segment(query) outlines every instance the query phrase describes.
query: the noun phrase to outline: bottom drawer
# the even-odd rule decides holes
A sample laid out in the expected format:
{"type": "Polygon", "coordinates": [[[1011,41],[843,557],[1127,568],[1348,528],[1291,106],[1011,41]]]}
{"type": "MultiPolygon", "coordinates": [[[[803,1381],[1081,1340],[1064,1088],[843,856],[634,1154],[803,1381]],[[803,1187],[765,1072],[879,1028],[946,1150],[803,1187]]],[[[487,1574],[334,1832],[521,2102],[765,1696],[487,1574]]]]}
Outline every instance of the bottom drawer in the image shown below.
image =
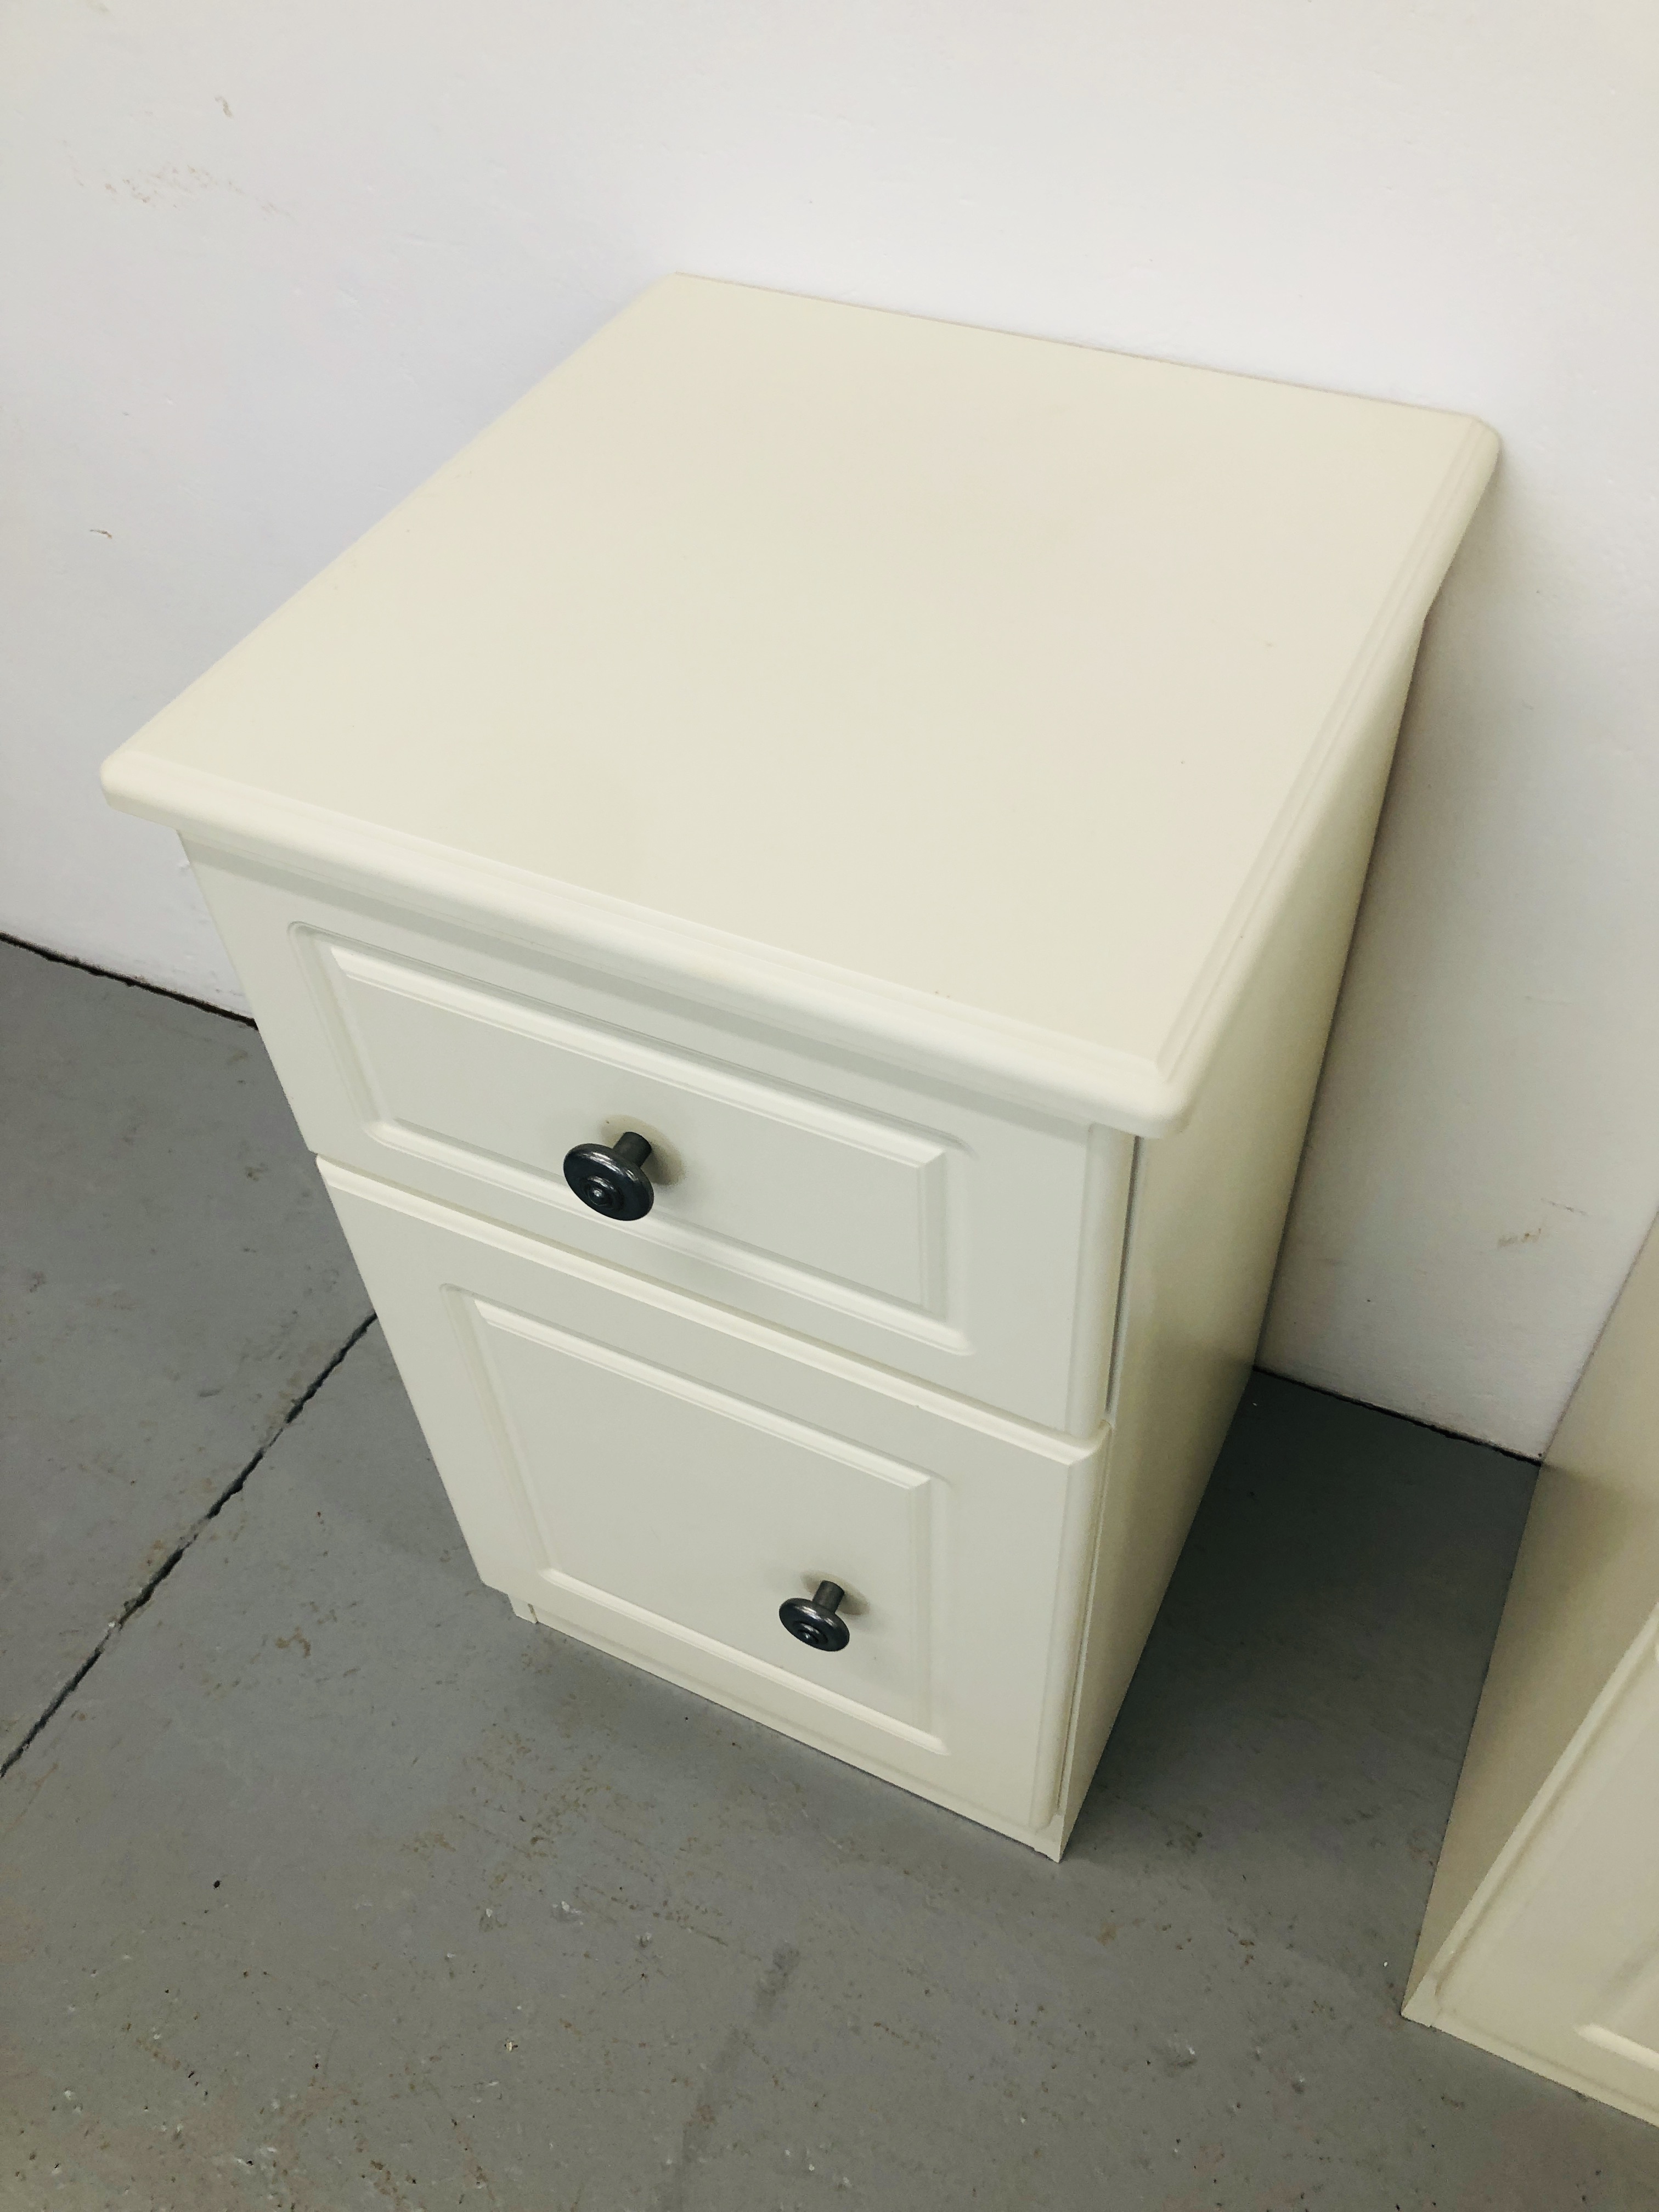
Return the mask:
{"type": "Polygon", "coordinates": [[[1006,1828],[1040,1830],[1054,1813],[1075,1671],[1103,1444],[1039,1431],[662,1287],[324,1162],[322,1169],[481,1577],[545,1621],[836,1754],[1006,1828]],[[846,1646],[824,1652],[795,1641],[778,1620],[781,1601],[811,1594],[822,1579],[842,1587],[846,1646]]]}

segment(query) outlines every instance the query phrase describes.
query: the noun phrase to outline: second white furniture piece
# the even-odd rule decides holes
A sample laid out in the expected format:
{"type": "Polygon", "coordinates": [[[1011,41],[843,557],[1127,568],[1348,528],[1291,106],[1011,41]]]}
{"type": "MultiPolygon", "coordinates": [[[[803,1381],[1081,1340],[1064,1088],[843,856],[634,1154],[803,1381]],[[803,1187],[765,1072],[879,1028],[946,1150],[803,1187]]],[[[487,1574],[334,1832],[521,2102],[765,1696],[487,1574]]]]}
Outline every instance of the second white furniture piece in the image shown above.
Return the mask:
{"type": "Polygon", "coordinates": [[[106,769],[113,801],[179,829],[352,1243],[480,1573],[519,1609],[1058,1856],[1087,1786],[1249,1365],[1422,622],[1495,458],[1492,434],[1468,419],[681,277],[647,293],[143,731],[106,769]]]}
{"type": "Polygon", "coordinates": [[[1545,1458],[1439,1862],[1404,2011],[1408,2018],[1437,2027],[1650,2122],[1659,2122],[1659,1228],[1635,1265],[1545,1458]]]}

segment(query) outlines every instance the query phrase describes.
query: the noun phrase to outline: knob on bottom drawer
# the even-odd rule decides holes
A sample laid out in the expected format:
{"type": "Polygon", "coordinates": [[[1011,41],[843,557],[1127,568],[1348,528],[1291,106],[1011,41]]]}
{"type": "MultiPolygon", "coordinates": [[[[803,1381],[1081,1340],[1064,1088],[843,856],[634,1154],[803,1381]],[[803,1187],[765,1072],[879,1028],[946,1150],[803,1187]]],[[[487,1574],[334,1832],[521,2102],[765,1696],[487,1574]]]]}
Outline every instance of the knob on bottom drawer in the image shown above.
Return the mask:
{"type": "Polygon", "coordinates": [[[851,1633],[837,1611],[843,1601],[844,1589],[831,1581],[822,1581],[811,1599],[797,1598],[786,1601],[779,1608],[779,1619],[791,1635],[815,1650],[835,1652],[846,1647],[851,1633]]]}

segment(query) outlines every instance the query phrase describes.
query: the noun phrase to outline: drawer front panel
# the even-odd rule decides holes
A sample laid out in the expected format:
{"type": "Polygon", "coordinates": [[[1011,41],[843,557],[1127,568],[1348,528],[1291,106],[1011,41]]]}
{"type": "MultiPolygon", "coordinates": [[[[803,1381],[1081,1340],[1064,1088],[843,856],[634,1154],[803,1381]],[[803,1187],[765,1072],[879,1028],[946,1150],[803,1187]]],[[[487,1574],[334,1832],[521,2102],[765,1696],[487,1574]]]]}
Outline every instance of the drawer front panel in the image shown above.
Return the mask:
{"type": "Polygon", "coordinates": [[[387,1144],[484,1176],[511,1173],[526,1194],[561,1209],[574,1203],[558,1167],[565,1151],[629,1121],[672,1133],[668,1204],[681,1244],[719,1261],[731,1246],[936,1313],[945,1300],[938,1251],[945,1148],[941,1139],[912,1133],[627,1034],[501,996],[312,933],[301,940],[330,991],[352,1044],[367,1124],[387,1144]]]}
{"type": "Polygon", "coordinates": [[[651,990],[546,957],[504,950],[218,866],[191,854],[307,1142],[320,1154],[1021,1417],[1077,1436],[1092,1433],[1103,1408],[1133,1140],[1019,1115],[651,990]],[[611,1221],[586,1209],[563,1182],[562,1159],[574,1144],[613,1141],[631,1127],[652,1140],[653,1210],[638,1222],[611,1221]]]}
{"type": "Polygon", "coordinates": [[[1034,1433],[914,1389],[873,1389],[854,1364],[696,1303],[325,1163],[325,1175],[481,1574],[545,1620],[839,1755],[1013,1824],[1039,1826],[1052,1814],[1070,1703],[1103,1448],[1034,1433]],[[821,1579],[842,1584],[850,1639],[842,1652],[817,1652],[793,1640],[777,1618],[783,1600],[811,1593],[821,1579]]]}
{"type": "Polygon", "coordinates": [[[541,1577],[559,1589],[661,1621],[877,1713],[926,1731],[929,1710],[926,1671],[927,1597],[933,1572],[929,1525],[939,1486],[925,1474],[673,1371],[459,1292],[452,1292],[477,1355],[484,1397],[510,1441],[510,1476],[535,1526],[531,1552],[541,1577]],[[782,1633],[776,1609],[785,1597],[811,1593],[824,1578],[839,1580],[859,1618],[849,1645],[830,1662],[782,1633]]]}

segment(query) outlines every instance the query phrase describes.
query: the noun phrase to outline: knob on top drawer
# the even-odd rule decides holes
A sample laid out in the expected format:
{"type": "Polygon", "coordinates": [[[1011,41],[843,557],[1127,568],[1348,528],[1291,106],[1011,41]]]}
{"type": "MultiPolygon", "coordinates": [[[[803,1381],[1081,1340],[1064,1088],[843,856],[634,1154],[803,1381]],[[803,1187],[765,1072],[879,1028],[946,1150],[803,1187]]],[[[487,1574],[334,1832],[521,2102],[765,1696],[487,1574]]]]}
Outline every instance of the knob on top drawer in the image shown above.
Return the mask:
{"type": "Polygon", "coordinates": [[[620,1136],[613,1147],[594,1143],[572,1147],[562,1163],[565,1181],[579,1199],[592,1210],[608,1218],[629,1221],[642,1218],[652,1208],[655,1192],[643,1170],[653,1150],[647,1139],[631,1130],[620,1136]]]}

